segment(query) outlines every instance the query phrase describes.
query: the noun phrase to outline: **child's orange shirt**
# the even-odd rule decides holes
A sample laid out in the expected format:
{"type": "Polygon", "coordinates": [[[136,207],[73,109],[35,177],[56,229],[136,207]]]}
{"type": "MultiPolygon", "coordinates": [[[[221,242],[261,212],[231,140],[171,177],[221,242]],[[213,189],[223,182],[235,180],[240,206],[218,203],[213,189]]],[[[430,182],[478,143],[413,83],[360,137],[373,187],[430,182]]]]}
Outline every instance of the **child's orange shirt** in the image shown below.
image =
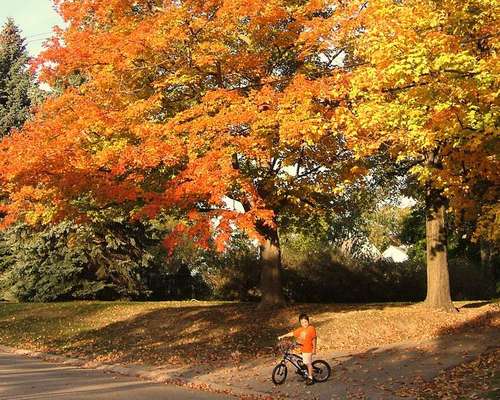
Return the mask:
{"type": "Polygon", "coordinates": [[[316,329],[311,325],[306,328],[300,327],[293,332],[294,336],[297,340],[302,346],[302,353],[312,353],[313,349],[313,339],[317,337],[316,333],[316,329]]]}

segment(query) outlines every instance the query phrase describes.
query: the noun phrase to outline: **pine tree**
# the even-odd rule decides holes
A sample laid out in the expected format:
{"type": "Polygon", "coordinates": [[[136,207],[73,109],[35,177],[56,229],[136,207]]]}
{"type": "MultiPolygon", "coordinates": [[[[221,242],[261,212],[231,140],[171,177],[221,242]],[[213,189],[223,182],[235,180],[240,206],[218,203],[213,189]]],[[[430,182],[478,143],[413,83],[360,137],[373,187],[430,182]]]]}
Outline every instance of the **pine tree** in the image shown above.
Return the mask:
{"type": "Polygon", "coordinates": [[[24,40],[21,35],[19,29],[15,24],[13,20],[9,18],[0,33],[0,137],[6,135],[13,128],[20,128],[28,118],[32,101],[30,95],[34,87],[34,83],[33,74],[28,70],[27,66],[29,59],[24,40]]]}
{"type": "MultiPolygon", "coordinates": [[[[29,58],[24,40],[21,36],[19,28],[15,24],[13,19],[9,18],[0,32],[0,138],[8,134],[12,128],[20,128],[30,115],[30,110],[33,100],[40,101],[43,97],[42,93],[35,84],[33,76],[28,69],[29,58]]],[[[13,265],[12,248],[9,244],[9,240],[13,237],[15,230],[0,233],[0,281],[4,278],[7,269],[13,265]]],[[[0,214],[3,218],[3,213],[0,214]]]]}

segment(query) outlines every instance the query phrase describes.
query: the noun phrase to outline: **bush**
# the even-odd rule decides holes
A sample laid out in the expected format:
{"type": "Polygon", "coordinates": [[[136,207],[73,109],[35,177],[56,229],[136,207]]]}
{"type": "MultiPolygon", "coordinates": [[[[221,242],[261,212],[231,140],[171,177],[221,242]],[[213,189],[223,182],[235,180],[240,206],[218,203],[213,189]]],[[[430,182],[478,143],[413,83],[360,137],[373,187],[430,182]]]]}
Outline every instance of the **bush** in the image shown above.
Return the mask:
{"type": "MultiPolygon", "coordinates": [[[[410,260],[402,263],[396,263],[386,260],[373,261],[366,258],[345,254],[336,249],[336,245],[300,235],[291,235],[283,239],[283,256],[284,266],[283,277],[286,295],[290,300],[300,302],[373,302],[396,301],[421,301],[426,297],[425,241],[419,241],[410,252],[410,260]]],[[[477,262],[465,257],[452,257],[449,261],[451,294],[454,300],[483,299],[494,295],[490,287],[492,278],[485,273],[477,262]]]]}
{"type": "Polygon", "coordinates": [[[0,273],[0,293],[6,298],[21,301],[49,301],[75,299],[101,299],[138,298],[147,296],[148,292],[144,284],[144,272],[159,261],[159,244],[148,237],[146,227],[139,224],[131,225],[118,222],[110,222],[103,224],[80,225],[66,221],[37,231],[26,225],[19,225],[3,233],[0,249],[3,254],[0,273]]]}
{"type": "Polygon", "coordinates": [[[200,251],[196,252],[196,257],[192,257],[189,263],[195,277],[205,285],[205,295],[217,300],[234,300],[249,301],[258,299],[258,286],[260,278],[260,262],[256,246],[248,240],[244,234],[235,234],[225,251],[221,253],[213,250],[200,251]]]}
{"type": "Polygon", "coordinates": [[[289,299],[299,302],[373,302],[396,301],[421,301],[425,296],[425,271],[420,265],[409,262],[401,263],[395,263],[383,260],[378,261],[356,260],[347,261],[340,262],[335,259],[335,251],[330,250],[314,257],[305,257],[303,262],[298,265],[287,265],[284,271],[286,294],[289,299]]]}
{"type": "Polygon", "coordinates": [[[494,293],[491,277],[485,275],[480,263],[476,262],[465,257],[457,257],[449,260],[450,285],[451,295],[453,300],[478,300],[492,297],[494,293]]]}

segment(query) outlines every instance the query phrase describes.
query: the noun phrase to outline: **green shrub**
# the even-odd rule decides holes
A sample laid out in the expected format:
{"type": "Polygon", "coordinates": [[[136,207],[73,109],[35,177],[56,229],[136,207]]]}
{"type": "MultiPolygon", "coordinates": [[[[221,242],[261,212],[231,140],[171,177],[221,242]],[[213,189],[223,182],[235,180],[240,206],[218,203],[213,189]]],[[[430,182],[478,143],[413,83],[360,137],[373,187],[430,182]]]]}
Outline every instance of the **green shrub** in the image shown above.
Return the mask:
{"type": "Polygon", "coordinates": [[[147,237],[146,228],[140,224],[133,225],[117,223],[79,225],[66,221],[37,231],[26,225],[18,225],[3,233],[0,247],[3,254],[0,266],[0,292],[3,297],[20,301],[48,301],[74,299],[113,299],[126,297],[133,298],[145,297],[148,293],[143,281],[145,272],[159,261],[159,243],[147,237]]]}

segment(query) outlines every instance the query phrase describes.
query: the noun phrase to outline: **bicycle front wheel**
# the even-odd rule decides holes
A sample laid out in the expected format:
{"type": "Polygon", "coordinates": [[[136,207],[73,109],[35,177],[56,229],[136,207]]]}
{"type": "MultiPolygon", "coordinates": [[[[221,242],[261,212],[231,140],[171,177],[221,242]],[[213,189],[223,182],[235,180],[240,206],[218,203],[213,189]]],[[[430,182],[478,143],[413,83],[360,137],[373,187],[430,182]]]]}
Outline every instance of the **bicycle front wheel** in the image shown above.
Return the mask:
{"type": "Polygon", "coordinates": [[[272,372],[272,380],[275,385],[279,385],[283,384],[286,379],[287,375],[287,368],[286,364],[282,363],[281,363],[274,367],[274,368],[272,372]]]}
{"type": "Polygon", "coordinates": [[[323,360],[317,360],[312,363],[313,371],[313,377],[315,381],[319,382],[323,382],[327,380],[330,376],[331,372],[331,368],[327,362],[323,360]]]}

